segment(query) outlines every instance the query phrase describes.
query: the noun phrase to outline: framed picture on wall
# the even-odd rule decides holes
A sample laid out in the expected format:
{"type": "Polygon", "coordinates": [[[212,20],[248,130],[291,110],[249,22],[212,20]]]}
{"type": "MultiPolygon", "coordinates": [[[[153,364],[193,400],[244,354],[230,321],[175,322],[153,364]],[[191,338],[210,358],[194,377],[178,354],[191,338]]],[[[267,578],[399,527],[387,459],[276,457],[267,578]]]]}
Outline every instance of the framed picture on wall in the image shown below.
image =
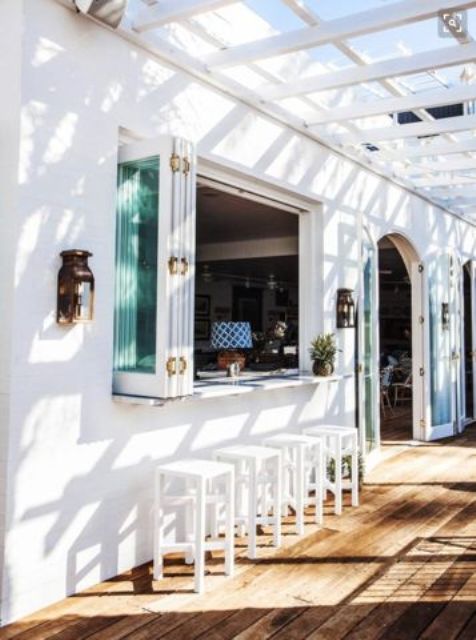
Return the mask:
{"type": "Polygon", "coordinates": [[[208,319],[196,318],[195,321],[195,341],[204,341],[210,339],[210,322],[208,319]]]}
{"type": "Polygon", "coordinates": [[[196,315],[205,317],[209,317],[210,313],[210,295],[202,295],[200,294],[195,296],[195,311],[196,315]]]}

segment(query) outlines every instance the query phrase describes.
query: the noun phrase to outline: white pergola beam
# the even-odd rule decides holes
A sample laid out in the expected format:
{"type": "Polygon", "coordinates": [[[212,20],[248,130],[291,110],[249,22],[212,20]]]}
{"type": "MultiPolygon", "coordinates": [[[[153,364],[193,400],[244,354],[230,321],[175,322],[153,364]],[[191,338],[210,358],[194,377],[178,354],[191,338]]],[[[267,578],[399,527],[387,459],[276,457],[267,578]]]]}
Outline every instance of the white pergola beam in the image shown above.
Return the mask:
{"type": "Polygon", "coordinates": [[[391,149],[385,148],[385,151],[396,159],[404,160],[432,156],[440,156],[458,153],[476,152],[476,138],[461,142],[435,142],[427,144],[422,143],[415,147],[405,146],[400,149],[391,149]]]}
{"type": "Polygon", "coordinates": [[[411,23],[432,17],[442,10],[462,9],[476,6],[476,0],[467,1],[453,0],[403,0],[398,2],[346,16],[326,23],[264,38],[260,40],[233,47],[210,54],[203,61],[210,67],[226,67],[249,63],[261,59],[289,53],[371,33],[411,23]]]}
{"type": "Polygon", "coordinates": [[[199,14],[218,9],[230,4],[237,2],[237,0],[165,0],[155,5],[145,7],[135,18],[131,27],[139,33],[163,26],[165,24],[176,21],[185,20],[199,14]]]}
{"type": "Polygon", "coordinates": [[[471,85],[454,88],[408,95],[409,96],[387,98],[368,103],[356,103],[346,106],[332,109],[317,116],[313,119],[308,121],[309,126],[320,125],[379,115],[410,111],[422,108],[428,108],[476,100],[476,85],[471,85]]]}
{"type": "Polygon", "coordinates": [[[461,185],[476,186],[476,175],[473,177],[457,175],[447,177],[434,177],[415,179],[412,182],[414,186],[418,188],[447,187],[451,187],[454,185],[461,185]]]}
{"type": "Polygon", "coordinates": [[[476,159],[466,158],[459,160],[452,160],[446,159],[439,162],[430,162],[422,164],[413,164],[408,170],[408,175],[412,175],[416,176],[422,172],[444,172],[461,171],[476,170],[476,159]]]}
{"type": "Polygon", "coordinates": [[[308,7],[304,0],[282,0],[293,12],[305,22],[309,25],[317,25],[320,21],[314,11],[308,7]]]}
{"type": "Polygon", "coordinates": [[[369,64],[365,66],[348,68],[281,84],[268,84],[257,88],[256,90],[264,100],[277,100],[307,94],[343,88],[348,86],[411,74],[472,62],[476,57],[476,43],[472,42],[467,44],[452,46],[442,50],[432,50],[410,56],[397,58],[369,64]]]}
{"type": "Polygon", "coordinates": [[[342,134],[336,134],[332,137],[336,143],[344,146],[357,145],[361,143],[396,140],[413,137],[436,135],[467,130],[476,130],[476,115],[464,115],[426,122],[422,122],[399,125],[395,125],[387,127],[364,129],[357,133],[353,132],[342,134]]]}

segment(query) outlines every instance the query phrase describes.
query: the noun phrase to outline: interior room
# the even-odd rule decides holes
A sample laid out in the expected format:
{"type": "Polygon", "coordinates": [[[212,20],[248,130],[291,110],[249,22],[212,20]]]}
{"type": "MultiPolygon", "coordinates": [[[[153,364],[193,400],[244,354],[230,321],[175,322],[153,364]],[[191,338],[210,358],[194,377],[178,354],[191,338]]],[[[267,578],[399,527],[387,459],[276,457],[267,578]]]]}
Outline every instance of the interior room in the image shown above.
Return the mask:
{"type": "Polygon", "coordinates": [[[241,375],[249,374],[254,375],[288,372],[298,368],[298,348],[299,300],[298,292],[299,248],[299,214],[276,207],[272,203],[238,191],[217,189],[206,183],[199,183],[197,191],[197,251],[195,317],[195,357],[196,377],[200,379],[227,375],[230,364],[238,363],[241,375]]]}
{"type": "Polygon", "coordinates": [[[412,323],[411,280],[401,254],[389,236],[381,239],[378,244],[379,260],[379,326],[380,348],[380,406],[382,421],[382,433],[389,429],[393,431],[397,427],[406,438],[411,437],[412,393],[412,323]]]}

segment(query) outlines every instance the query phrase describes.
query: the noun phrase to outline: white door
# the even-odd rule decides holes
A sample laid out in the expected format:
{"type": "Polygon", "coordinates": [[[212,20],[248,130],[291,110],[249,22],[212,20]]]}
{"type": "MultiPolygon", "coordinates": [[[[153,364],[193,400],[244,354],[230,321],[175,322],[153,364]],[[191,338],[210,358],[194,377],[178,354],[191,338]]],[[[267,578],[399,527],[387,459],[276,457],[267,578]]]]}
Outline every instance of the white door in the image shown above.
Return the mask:
{"type": "Polygon", "coordinates": [[[164,398],[186,395],[193,391],[193,319],[195,244],[195,158],[191,145],[180,139],[165,136],[157,139],[128,144],[120,148],[118,162],[117,224],[116,235],[116,269],[114,341],[114,365],[113,388],[116,393],[164,398]]]}
{"type": "Polygon", "coordinates": [[[433,440],[454,435],[458,431],[461,418],[461,400],[460,349],[460,305],[459,284],[453,256],[447,252],[432,256],[428,263],[429,323],[429,359],[430,421],[425,428],[425,440],[433,440]]]}
{"type": "Polygon", "coordinates": [[[412,365],[413,397],[413,438],[419,440],[426,440],[426,426],[431,424],[431,414],[429,398],[429,334],[427,328],[429,313],[429,304],[427,292],[427,280],[423,263],[412,262],[411,267],[412,297],[412,365]]]}
{"type": "Polygon", "coordinates": [[[369,237],[364,236],[362,244],[362,265],[360,277],[360,291],[358,311],[358,406],[360,441],[361,450],[367,459],[380,448],[379,382],[378,375],[378,300],[377,277],[377,252],[369,237]]]}

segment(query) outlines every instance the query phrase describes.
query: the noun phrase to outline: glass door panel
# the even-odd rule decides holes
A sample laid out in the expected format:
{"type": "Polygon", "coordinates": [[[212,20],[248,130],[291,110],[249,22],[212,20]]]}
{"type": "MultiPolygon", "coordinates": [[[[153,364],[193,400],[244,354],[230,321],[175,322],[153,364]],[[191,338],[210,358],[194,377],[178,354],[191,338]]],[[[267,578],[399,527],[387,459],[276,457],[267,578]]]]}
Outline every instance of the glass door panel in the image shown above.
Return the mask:
{"type": "Polygon", "coordinates": [[[361,446],[366,455],[378,448],[380,443],[379,430],[379,420],[377,396],[379,391],[376,365],[377,359],[377,330],[376,261],[376,252],[370,241],[366,240],[363,244],[362,257],[361,290],[359,309],[358,337],[359,341],[359,380],[358,384],[359,394],[359,426],[361,434],[361,446]]]}
{"type": "Polygon", "coordinates": [[[453,417],[455,406],[453,400],[452,355],[451,347],[452,339],[450,328],[451,321],[455,319],[451,309],[451,295],[450,256],[446,254],[441,254],[430,260],[428,266],[429,305],[430,379],[431,430],[431,439],[447,436],[453,434],[453,417]]]}

